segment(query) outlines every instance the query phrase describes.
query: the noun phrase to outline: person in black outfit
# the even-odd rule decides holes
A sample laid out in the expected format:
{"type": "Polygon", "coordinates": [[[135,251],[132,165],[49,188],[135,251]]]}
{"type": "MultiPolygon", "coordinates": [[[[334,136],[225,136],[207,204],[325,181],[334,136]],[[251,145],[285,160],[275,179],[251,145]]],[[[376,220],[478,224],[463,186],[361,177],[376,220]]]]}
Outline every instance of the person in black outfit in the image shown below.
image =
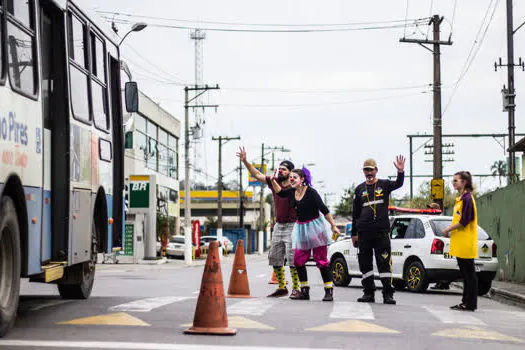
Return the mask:
{"type": "Polygon", "coordinates": [[[362,283],[364,290],[364,295],[356,301],[360,302],[375,302],[375,287],[373,267],[373,255],[375,255],[376,262],[383,288],[383,300],[385,304],[396,304],[393,295],[391,261],[391,247],[389,234],[390,228],[388,213],[388,207],[391,192],[403,186],[404,178],[404,170],[405,160],[404,156],[397,156],[394,164],[398,171],[396,181],[384,180],[376,178],[378,170],[376,162],[372,159],[364,161],[363,171],[366,181],[355,188],[354,195],[352,229],[352,242],[359,249],[358,256],[359,265],[362,276],[362,283]]]}
{"type": "Polygon", "coordinates": [[[340,233],[329,211],[316,190],[311,187],[311,180],[309,171],[305,168],[292,170],[290,177],[291,188],[284,189],[272,178],[274,189],[279,197],[288,197],[297,214],[297,221],[292,232],[292,246],[294,250],[294,266],[296,266],[300,282],[301,290],[297,296],[292,296],[291,299],[298,300],[310,300],[306,264],[312,252],[317,266],[321,273],[325,289],[325,295],[322,301],[333,301],[333,290],[332,273],[327,255],[327,247],[340,233]]]}

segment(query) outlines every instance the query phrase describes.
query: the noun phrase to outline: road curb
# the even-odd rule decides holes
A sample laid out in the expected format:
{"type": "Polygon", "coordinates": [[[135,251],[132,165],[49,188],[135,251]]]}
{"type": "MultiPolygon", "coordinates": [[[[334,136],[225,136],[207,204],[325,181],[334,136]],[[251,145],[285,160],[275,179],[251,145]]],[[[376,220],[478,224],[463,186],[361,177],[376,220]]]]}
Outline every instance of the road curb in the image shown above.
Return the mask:
{"type": "MultiPolygon", "coordinates": [[[[508,291],[504,289],[492,287],[490,291],[484,297],[492,299],[499,300],[509,301],[521,307],[525,308],[525,295],[508,291]]],[[[452,285],[457,288],[463,289],[463,284],[461,283],[453,282],[452,285]]]]}

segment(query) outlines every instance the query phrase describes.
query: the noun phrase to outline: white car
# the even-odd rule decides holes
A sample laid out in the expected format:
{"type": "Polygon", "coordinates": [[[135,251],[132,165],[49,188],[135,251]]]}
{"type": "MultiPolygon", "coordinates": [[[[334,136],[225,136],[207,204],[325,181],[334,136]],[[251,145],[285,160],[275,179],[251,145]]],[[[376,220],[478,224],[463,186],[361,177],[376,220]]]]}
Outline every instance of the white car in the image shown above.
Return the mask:
{"type": "Polygon", "coordinates": [[[185,237],[183,236],[175,236],[170,239],[170,241],[167,246],[166,251],[166,256],[169,257],[177,257],[182,258],[184,257],[184,253],[185,237]]]}
{"type": "MultiPolygon", "coordinates": [[[[442,229],[451,224],[452,217],[448,216],[422,215],[403,215],[390,217],[391,226],[390,235],[391,239],[393,284],[396,289],[407,289],[413,292],[424,292],[428,287],[429,283],[438,282],[450,282],[461,279],[456,259],[449,254],[450,244],[450,238],[442,236],[442,229]]],[[[361,277],[357,256],[358,249],[354,248],[350,236],[329,246],[328,255],[333,270],[334,284],[338,286],[348,286],[353,277],[361,277]]],[[[482,228],[478,226],[478,247],[479,258],[475,260],[475,266],[478,277],[478,295],[484,295],[490,291],[492,281],[496,274],[498,262],[496,253],[497,249],[496,244],[482,228]]],[[[374,260],[374,277],[379,280],[379,276],[374,260]]]]}
{"type": "MultiPolygon", "coordinates": [[[[232,252],[234,248],[233,244],[227,237],[223,236],[222,239],[222,243],[220,243],[221,248],[222,247],[226,247],[228,251],[228,252],[232,252]]],[[[202,236],[201,239],[201,244],[205,244],[204,245],[207,250],[210,242],[218,240],[216,236],[202,236]]]]}

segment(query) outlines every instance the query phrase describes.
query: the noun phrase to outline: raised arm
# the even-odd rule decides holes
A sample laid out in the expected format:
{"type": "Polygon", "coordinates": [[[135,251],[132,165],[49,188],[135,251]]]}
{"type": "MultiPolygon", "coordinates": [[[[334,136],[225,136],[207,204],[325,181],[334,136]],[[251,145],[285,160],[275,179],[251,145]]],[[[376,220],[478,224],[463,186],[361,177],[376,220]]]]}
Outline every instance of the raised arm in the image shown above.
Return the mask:
{"type": "Polygon", "coordinates": [[[395,160],[394,164],[397,170],[397,176],[396,181],[391,181],[389,180],[387,181],[388,185],[388,189],[389,191],[393,191],[402,187],[404,182],[404,174],[405,158],[401,155],[396,157],[396,162],[395,160]]]}
{"type": "Polygon", "coordinates": [[[254,167],[251,163],[247,161],[246,150],[245,152],[245,147],[240,147],[239,152],[237,152],[237,155],[241,160],[245,166],[252,176],[258,180],[260,182],[265,183],[266,181],[266,176],[254,167]]]}

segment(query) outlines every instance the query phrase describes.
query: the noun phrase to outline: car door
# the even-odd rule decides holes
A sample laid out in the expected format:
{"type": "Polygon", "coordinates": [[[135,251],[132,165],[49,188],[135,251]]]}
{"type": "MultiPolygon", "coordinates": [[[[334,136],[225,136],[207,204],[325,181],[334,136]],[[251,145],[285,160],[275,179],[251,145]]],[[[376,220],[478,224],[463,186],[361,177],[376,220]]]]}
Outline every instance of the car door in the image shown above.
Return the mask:
{"type": "Polygon", "coordinates": [[[405,237],[407,231],[410,224],[411,218],[395,218],[391,228],[390,236],[391,240],[391,247],[392,269],[392,273],[395,275],[402,275],[403,269],[403,265],[406,258],[404,255],[405,237]]]}

